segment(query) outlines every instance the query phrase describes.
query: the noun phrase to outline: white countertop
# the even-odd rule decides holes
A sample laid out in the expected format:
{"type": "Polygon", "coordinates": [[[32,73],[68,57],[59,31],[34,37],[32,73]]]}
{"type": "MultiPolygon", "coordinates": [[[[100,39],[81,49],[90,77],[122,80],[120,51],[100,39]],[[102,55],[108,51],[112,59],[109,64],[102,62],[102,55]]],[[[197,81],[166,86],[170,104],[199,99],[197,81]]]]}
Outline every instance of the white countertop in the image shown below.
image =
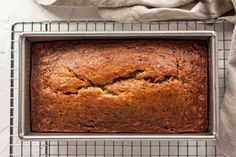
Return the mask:
{"type": "Polygon", "coordinates": [[[0,156],[2,157],[9,156],[9,139],[10,107],[10,45],[11,25],[16,22],[24,21],[45,20],[60,20],[83,19],[100,19],[99,15],[96,8],[72,8],[66,7],[68,8],[54,7],[43,7],[39,5],[32,0],[0,0],[0,60],[0,80],[1,84],[0,95],[1,106],[0,113],[0,156]]]}

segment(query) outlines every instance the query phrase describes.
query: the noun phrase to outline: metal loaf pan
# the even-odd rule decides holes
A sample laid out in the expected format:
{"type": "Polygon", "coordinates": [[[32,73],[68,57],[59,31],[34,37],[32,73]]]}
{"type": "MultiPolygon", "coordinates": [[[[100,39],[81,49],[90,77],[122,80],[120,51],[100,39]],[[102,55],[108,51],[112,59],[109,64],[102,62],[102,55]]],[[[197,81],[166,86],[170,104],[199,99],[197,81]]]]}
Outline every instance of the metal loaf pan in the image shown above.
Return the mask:
{"type": "Polygon", "coordinates": [[[71,32],[67,33],[57,32],[34,32],[24,33],[20,35],[20,52],[19,59],[20,63],[19,76],[19,120],[18,125],[19,129],[18,131],[20,139],[29,140],[61,140],[65,139],[70,140],[136,140],[179,140],[183,139],[192,140],[206,140],[213,139],[213,140],[217,138],[218,122],[218,115],[219,117],[218,108],[218,72],[217,53],[216,49],[217,45],[217,40],[216,33],[212,31],[160,31],[150,32],[152,31],[144,32],[125,32],[71,32]],[[30,82],[31,60],[31,43],[41,41],[70,40],[76,40],[79,39],[147,39],[151,39],[155,40],[160,39],[195,40],[204,40],[208,42],[209,80],[209,132],[201,133],[192,133],[170,134],[147,134],[117,133],[113,134],[105,133],[41,133],[35,133],[31,131],[30,112],[30,82]]]}

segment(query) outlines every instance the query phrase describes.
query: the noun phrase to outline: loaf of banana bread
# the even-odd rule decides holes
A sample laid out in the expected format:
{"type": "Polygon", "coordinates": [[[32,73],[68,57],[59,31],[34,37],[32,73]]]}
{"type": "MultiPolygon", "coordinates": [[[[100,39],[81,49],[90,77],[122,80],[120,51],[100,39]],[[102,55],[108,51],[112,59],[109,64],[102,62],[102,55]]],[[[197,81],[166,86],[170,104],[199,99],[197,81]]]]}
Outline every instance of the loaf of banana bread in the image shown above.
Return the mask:
{"type": "Polygon", "coordinates": [[[112,132],[123,133],[172,133],[195,132],[203,132],[208,131],[208,72],[207,45],[205,41],[191,40],[187,41],[171,40],[103,40],[86,40],[43,42],[33,43],[32,48],[31,87],[31,123],[33,132],[95,132],[108,133],[112,132]]]}

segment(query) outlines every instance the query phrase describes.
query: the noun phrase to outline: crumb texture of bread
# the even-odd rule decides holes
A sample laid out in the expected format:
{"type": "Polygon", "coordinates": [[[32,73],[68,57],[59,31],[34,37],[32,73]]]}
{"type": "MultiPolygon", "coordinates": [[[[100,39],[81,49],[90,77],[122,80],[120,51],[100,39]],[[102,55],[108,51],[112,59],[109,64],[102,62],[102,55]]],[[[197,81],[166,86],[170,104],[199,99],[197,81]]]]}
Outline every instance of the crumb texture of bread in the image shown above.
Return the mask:
{"type": "Polygon", "coordinates": [[[204,132],[208,131],[208,73],[207,44],[203,41],[191,40],[187,41],[151,40],[78,40],[76,41],[65,41],[43,42],[33,43],[32,48],[32,53],[31,80],[30,84],[31,94],[31,123],[33,132],[64,132],[125,133],[173,133],[196,132],[204,132]]]}

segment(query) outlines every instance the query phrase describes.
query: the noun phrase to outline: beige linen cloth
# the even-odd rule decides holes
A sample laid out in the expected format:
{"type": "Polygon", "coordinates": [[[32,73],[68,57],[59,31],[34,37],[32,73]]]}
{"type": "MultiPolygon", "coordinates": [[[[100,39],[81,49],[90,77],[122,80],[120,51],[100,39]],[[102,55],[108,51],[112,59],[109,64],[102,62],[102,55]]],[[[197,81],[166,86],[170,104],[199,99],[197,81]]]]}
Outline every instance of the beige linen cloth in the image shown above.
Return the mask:
{"type": "MultiPolygon", "coordinates": [[[[221,16],[225,13],[233,9],[236,4],[236,0],[35,0],[39,3],[43,5],[71,6],[97,6],[101,17],[105,20],[110,20],[126,22],[145,21],[152,21],[172,19],[200,19],[217,18],[221,16]]],[[[226,91],[220,115],[220,124],[219,137],[217,142],[217,146],[221,149],[225,156],[230,157],[236,157],[236,30],[235,28],[233,35],[230,54],[227,63],[227,78],[226,91]]],[[[235,16],[231,16],[226,18],[231,21],[236,22],[235,16]]]]}

